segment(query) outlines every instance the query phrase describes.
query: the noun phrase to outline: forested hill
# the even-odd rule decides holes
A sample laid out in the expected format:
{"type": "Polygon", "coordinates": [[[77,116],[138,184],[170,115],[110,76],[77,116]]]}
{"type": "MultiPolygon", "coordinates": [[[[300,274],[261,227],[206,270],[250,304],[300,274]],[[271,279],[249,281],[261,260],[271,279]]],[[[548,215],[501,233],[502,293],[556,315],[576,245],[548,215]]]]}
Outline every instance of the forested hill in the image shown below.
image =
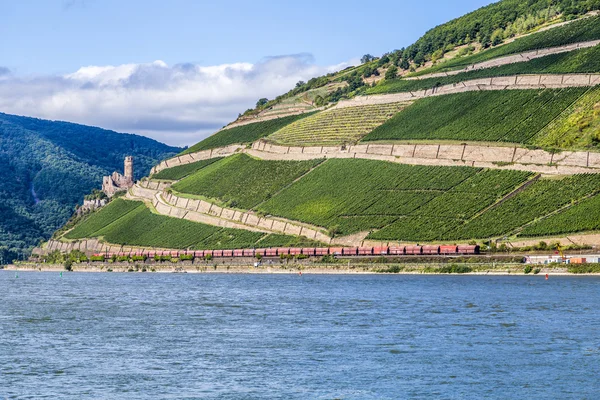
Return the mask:
{"type": "Polygon", "coordinates": [[[590,11],[600,9],[600,0],[503,0],[481,8],[430,30],[422,37],[402,52],[401,58],[416,64],[421,64],[425,61],[439,58],[447,51],[457,46],[477,41],[484,47],[500,44],[507,38],[524,33],[549,21],[561,15],[564,20],[575,18],[590,11]]]}
{"type": "Polygon", "coordinates": [[[151,167],[160,160],[171,156],[181,150],[138,135],[124,134],[83,125],[17,116],[0,113],[0,174],[2,181],[0,188],[0,258],[11,259],[47,238],[70,217],[76,204],[94,188],[99,188],[102,176],[123,168],[123,158],[127,155],[133,155],[136,178],[147,175],[151,167]]]}

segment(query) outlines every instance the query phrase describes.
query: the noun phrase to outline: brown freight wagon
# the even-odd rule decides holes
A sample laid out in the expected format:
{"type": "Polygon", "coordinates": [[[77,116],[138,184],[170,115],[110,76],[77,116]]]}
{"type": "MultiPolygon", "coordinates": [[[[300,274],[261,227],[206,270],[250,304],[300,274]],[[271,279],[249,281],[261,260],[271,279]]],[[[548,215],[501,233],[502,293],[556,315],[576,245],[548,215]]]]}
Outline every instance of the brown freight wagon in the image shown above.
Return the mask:
{"type": "Polygon", "coordinates": [[[316,248],[315,251],[315,255],[320,256],[328,255],[329,253],[329,248],[316,248]]]}
{"type": "Polygon", "coordinates": [[[267,249],[256,249],[255,251],[255,255],[258,256],[266,256],[267,254],[267,249]]]}
{"type": "Polygon", "coordinates": [[[243,257],[244,250],[242,249],[236,249],[234,250],[233,251],[233,256],[236,257],[243,257]]]}
{"type": "Polygon", "coordinates": [[[288,248],[277,248],[277,255],[288,255],[290,249],[288,248]]]}
{"type": "Polygon", "coordinates": [[[418,255],[422,254],[422,246],[406,246],[405,249],[405,254],[408,255],[418,255]]]}
{"type": "Polygon", "coordinates": [[[353,256],[358,254],[358,248],[343,248],[342,250],[342,254],[346,256],[353,256]]]}
{"type": "Polygon", "coordinates": [[[266,249],[266,256],[268,257],[272,257],[277,256],[277,249],[275,248],[268,248],[270,249],[266,249]]]}
{"type": "Polygon", "coordinates": [[[342,255],[343,251],[343,248],[339,248],[335,247],[337,248],[330,248],[330,250],[329,254],[334,255],[342,255]]]}
{"type": "Polygon", "coordinates": [[[430,245],[424,245],[422,249],[422,254],[431,255],[436,255],[440,254],[440,246],[430,245]]]}
{"type": "Polygon", "coordinates": [[[458,252],[458,246],[454,245],[444,245],[440,246],[440,254],[447,255],[457,254],[458,252]]]}
{"type": "Polygon", "coordinates": [[[373,248],[371,247],[367,247],[369,248],[362,247],[364,248],[358,248],[358,255],[365,256],[374,254],[373,253],[373,248]]]}
{"type": "Polygon", "coordinates": [[[389,255],[402,255],[406,254],[406,247],[390,247],[389,250],[389,255]]]}
{"type": "Polygon", "coordinates": [[[213,253],[213,257],[223,257],[223,250],[214,250],[213,253]]]}
{"type": "Polygon", "coordinates": [[[459,245],[457,251],[460,254],[479,254],[481,248],[477,245],[459,245]]]}
{"type": "Polygon", "coordinates": [[[290,248],[289,250],[289,254],[292,255],[298,255],[302,254],[302,249],[300,248],[290,248]]]}
{"type": "Polygon", "coordinates": [[[244,249],[243,252],[243,256],[246,257],[254,257],[255,253],[255,250],[253,249],[244,249]]]}
{"type": "Polygon", "coordinates": [[[233,250],[223,250],[223,257],[232,257],[233,255],[233,250]]]}
{"type": "Polygon", "coordinates": [[[374,247],[373,250],[373,254],[376,255],[387,255],[389,250],[389,248],[387,247],[374,247]]]}
{"type": "Polygon", "coordinates": [[[308,256],[315,256],[316,254],[316,249],[314,248],[303,248],[302,250],[302,254],[308,256]]]}

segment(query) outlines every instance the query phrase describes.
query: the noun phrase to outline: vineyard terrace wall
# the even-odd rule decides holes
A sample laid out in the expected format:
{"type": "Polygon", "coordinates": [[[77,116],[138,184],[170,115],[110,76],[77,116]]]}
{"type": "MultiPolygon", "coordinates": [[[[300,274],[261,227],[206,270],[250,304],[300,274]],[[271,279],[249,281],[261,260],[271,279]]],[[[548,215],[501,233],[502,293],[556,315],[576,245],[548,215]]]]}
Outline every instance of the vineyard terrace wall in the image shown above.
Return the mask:
{"type": "Polygon", "coordinates": [[[583,173],[600,173],[600,153],[563,151],[559,153],[552,153],[541,150],[534,150],[518,147],[486,146],[481,145],[459,144],[364,144],[344,147],[338,146],[296,147],[274,145],[262,140],[254,143],[251,149],[241,146],[229,146],[224,149],[216,149],[187,154],[164,161],[153,168],[153,173],[163,169],[214,157],[222,157],[225,153],[232,154],[243,152],[260,159],[271,160],[306,160],[320,158],[360,158],[417,165],[462,166],[529,171],[537,173],[556,175],[569,175],[583,173]]]}
{"type": "Polygon", "coordinates": [[[535,59],[551,55],[559,54],[581,49],[593,47],[600,44],[600,40],[594,40],[549,48],[536,50],[497,58],[468,66],[464,68],[450,71],[429,74],[412,77],[403,78],[409,80],[418,80],[456,75],[458,74],[475,70],[486,69],[511,64],[522,62],[526,62],[535,59]]]}
{"type": "Polygon", "coordinates": [[[276,218],[260,216],[254,213],[223,207],[203,200],[176,196],[175,194],[160,191],[139,185],[135,185],[127,196],[131,199],[141,199],[150,200],[158,213],[168,216],[222,227],[242,229],[267,233],[277,233],[281,234],[299,236],[329,244],[331,239],[322,228],[282,218],[276,218]]]}

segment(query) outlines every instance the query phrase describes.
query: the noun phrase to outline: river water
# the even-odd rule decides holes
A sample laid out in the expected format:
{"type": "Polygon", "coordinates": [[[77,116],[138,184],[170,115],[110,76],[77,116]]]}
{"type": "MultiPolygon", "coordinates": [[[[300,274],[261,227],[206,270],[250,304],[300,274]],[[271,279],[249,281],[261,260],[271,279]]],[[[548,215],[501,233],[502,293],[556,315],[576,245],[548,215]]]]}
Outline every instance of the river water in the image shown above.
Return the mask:
{"type": "Polygon", "coordinates": [[[0,399],[75,399],[298,399],[523,398],[600,399],[600,277],[542,277],[347,275],[302,275],[144,274],[45,273],[0,271],[0,399]]]}

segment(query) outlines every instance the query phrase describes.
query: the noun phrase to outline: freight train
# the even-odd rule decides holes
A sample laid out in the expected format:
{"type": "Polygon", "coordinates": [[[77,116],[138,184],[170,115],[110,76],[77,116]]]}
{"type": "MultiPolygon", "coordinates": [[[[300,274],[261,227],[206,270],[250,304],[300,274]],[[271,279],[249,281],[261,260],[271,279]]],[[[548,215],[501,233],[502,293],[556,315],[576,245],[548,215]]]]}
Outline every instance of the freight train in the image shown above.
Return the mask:
{"type": "Polygon", "coordinates": [[[159,251],[148,250],[126,253],[98,253],[93,256],[110,258],[114,255],[118,257],[127,256],[145,256],[151,258],[157,256],[168,256],[172,257],[191,256],[198,258],[210,257],[219,258],[264,257],[298,256],[315,257],[321,256],[350,257],[389,256],[415,256],[424,255],[428,256],[453,255],[475,255],[480,253],[480,247],[476,245],[427,245],[421,246],[378,247],[341,247],[319,248],[291,248],[287,247],[277,248],[255,249],[213,250],[159,251]]]}

